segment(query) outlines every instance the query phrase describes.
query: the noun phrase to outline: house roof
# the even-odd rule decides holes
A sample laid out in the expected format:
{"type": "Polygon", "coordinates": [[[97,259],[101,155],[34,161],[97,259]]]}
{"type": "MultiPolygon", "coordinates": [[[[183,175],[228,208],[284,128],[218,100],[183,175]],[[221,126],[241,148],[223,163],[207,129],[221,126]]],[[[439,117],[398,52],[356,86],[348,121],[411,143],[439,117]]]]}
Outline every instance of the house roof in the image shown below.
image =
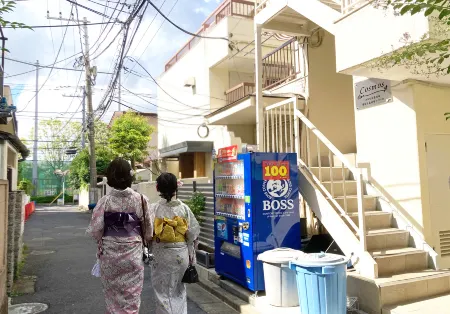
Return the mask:
{"type": "Polygon", "coordinates": [[[12,146],[19,151],[22,156],[23,159],[25,159],[29,156],[30,152],[29,150],[16,135],[1,131],[0,132],[0,139],[9,141],[12,146]]]}
{"type": "Polygon", "coordinates": [[[168,157],[175,157],[182,153],[195,152],[208,152],[208,153],[212,152],[214,146],[213,142],[207,141],[186,141],[163,148],[159,150],[161,158],[168,157]]]}

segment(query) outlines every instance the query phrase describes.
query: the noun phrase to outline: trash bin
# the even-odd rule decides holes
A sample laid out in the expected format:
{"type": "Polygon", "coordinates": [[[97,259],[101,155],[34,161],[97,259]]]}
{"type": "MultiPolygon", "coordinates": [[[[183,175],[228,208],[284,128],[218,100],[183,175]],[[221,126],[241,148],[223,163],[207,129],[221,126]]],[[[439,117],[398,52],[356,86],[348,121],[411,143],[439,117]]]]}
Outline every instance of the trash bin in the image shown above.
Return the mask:
{"type": "Polygon", "coordinates": [[[296,271],[296,277],[299,303],[302,314],[346,314],[346,292],[347,282],[346,271],[347,263],[349,259],[344,256],[327,253],[314,253],[306,254],[297,258],[289,263],[290,269],[296,271]]]}
{"type": "Polygon", "coordinates": [[[263,268],[266,294],[269,303],[274,306],[281,307],[294,307],[299,305],[298,300],[297,285],[295,277],[295,272],[289,268],[289,262],[304,254],[303,252],[287,248],[279,248],[277,249],[270,250],[258,255],[258,260],[263,261],[263,268]]]}

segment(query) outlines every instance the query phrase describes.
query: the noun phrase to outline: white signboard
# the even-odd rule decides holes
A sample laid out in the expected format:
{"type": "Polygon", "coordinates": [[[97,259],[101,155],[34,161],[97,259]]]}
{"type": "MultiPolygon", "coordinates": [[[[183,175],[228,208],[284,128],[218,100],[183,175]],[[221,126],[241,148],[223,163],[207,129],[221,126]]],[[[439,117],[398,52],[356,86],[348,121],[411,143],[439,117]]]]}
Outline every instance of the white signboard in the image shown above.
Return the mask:
{"type": "Polygon", "coordinates": [[[355,84],[355,97],[356,109],[359,110],[372,107],[390,102],[392,101],[392,96],[391,85],[389,80],[376,79],[368,79],[363,81],[362,81],[355,84]]]}

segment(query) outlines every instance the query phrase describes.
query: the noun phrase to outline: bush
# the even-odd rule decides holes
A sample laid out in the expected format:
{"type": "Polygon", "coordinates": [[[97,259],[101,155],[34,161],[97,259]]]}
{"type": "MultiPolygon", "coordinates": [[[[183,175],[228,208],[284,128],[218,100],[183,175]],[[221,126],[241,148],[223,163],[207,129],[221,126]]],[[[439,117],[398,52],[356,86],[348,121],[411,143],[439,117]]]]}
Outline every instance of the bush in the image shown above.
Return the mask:
{"type": "MultiPolygon", "coordinates": [[[[35,196],[31,197],[31,201],[35,201],[38,204],[48,204],[52,202],[54,200],[57,195],[52,195],[54,196],[35,196]]],[[[73,197],[74,196],[65,194],[64,196],[65,202],[73,202],[73,197]]],[[[61,195],[60,198],[62,197],[61,195]]],[[[55,203],[57,202],[56,200],[55,203]]]]}
{"type": "Polygon", "coordinates": [[[19,183],[18,185],[18,189],[24,191],[25,191],[26,194],[31,195],[32,192],[34,188],[34,186],[30,180],[26,179],[22,179],[19,183]]]}
{"type": "Polygon", "coordinates": [[[189,200],[185,201],[185,203],[191,210],[198,221],[201,222],[201,219],[200,214],[204,211],[206,204],[206,200],[204,195],[200,192],[195,192],[191,197],[189,200]]]}

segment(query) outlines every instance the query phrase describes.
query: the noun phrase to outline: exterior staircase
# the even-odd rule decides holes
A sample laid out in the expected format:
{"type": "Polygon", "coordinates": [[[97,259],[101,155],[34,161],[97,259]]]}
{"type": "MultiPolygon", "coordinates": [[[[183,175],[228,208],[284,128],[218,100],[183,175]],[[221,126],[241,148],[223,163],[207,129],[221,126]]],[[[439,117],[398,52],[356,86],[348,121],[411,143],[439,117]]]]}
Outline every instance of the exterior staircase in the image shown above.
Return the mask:
{"type": "MultiPolygon", "coordinates": [[[[358,297],[361,310],[370,313],[400,313],[396,309],[422,299],[448,294],[450,299],[450,272],[437,269],[434,258],[436,254],[429,246],[417,240],[419,238],[412,228],[405,227],[409,223],[392,207],[380,206],[383,195],[371,185],[370,178],[364,177],[364,168],[359,168],[356,164],[356,154],[343,155],[328,140],[298,109],[297,110],[288,117],[293,121],[283,121],[281,117],[268,120],[272,113],[265,114],[265,127],[278,128],[277,121],[281,121],[282,125],[291,123],[295,126],[294,133],[295,149],[290,151],[298,153],[300,185],[301,196],[322,223],[346,256],[350,256],[356,271],[348,272],[348,296],[358,297]],[[300,128],[302,136],[300,140],[300,128]]],[[[266,137],[265,150],[284,152],[283,147],[291,147],[291,143],[270,143],[273,137],[266,137]]],[[[272,105],[273,114],[284,111],[285,102],[278,107],[272,105]]],[[[292,98],[295,109],[296,100],[292,98]]]]}

